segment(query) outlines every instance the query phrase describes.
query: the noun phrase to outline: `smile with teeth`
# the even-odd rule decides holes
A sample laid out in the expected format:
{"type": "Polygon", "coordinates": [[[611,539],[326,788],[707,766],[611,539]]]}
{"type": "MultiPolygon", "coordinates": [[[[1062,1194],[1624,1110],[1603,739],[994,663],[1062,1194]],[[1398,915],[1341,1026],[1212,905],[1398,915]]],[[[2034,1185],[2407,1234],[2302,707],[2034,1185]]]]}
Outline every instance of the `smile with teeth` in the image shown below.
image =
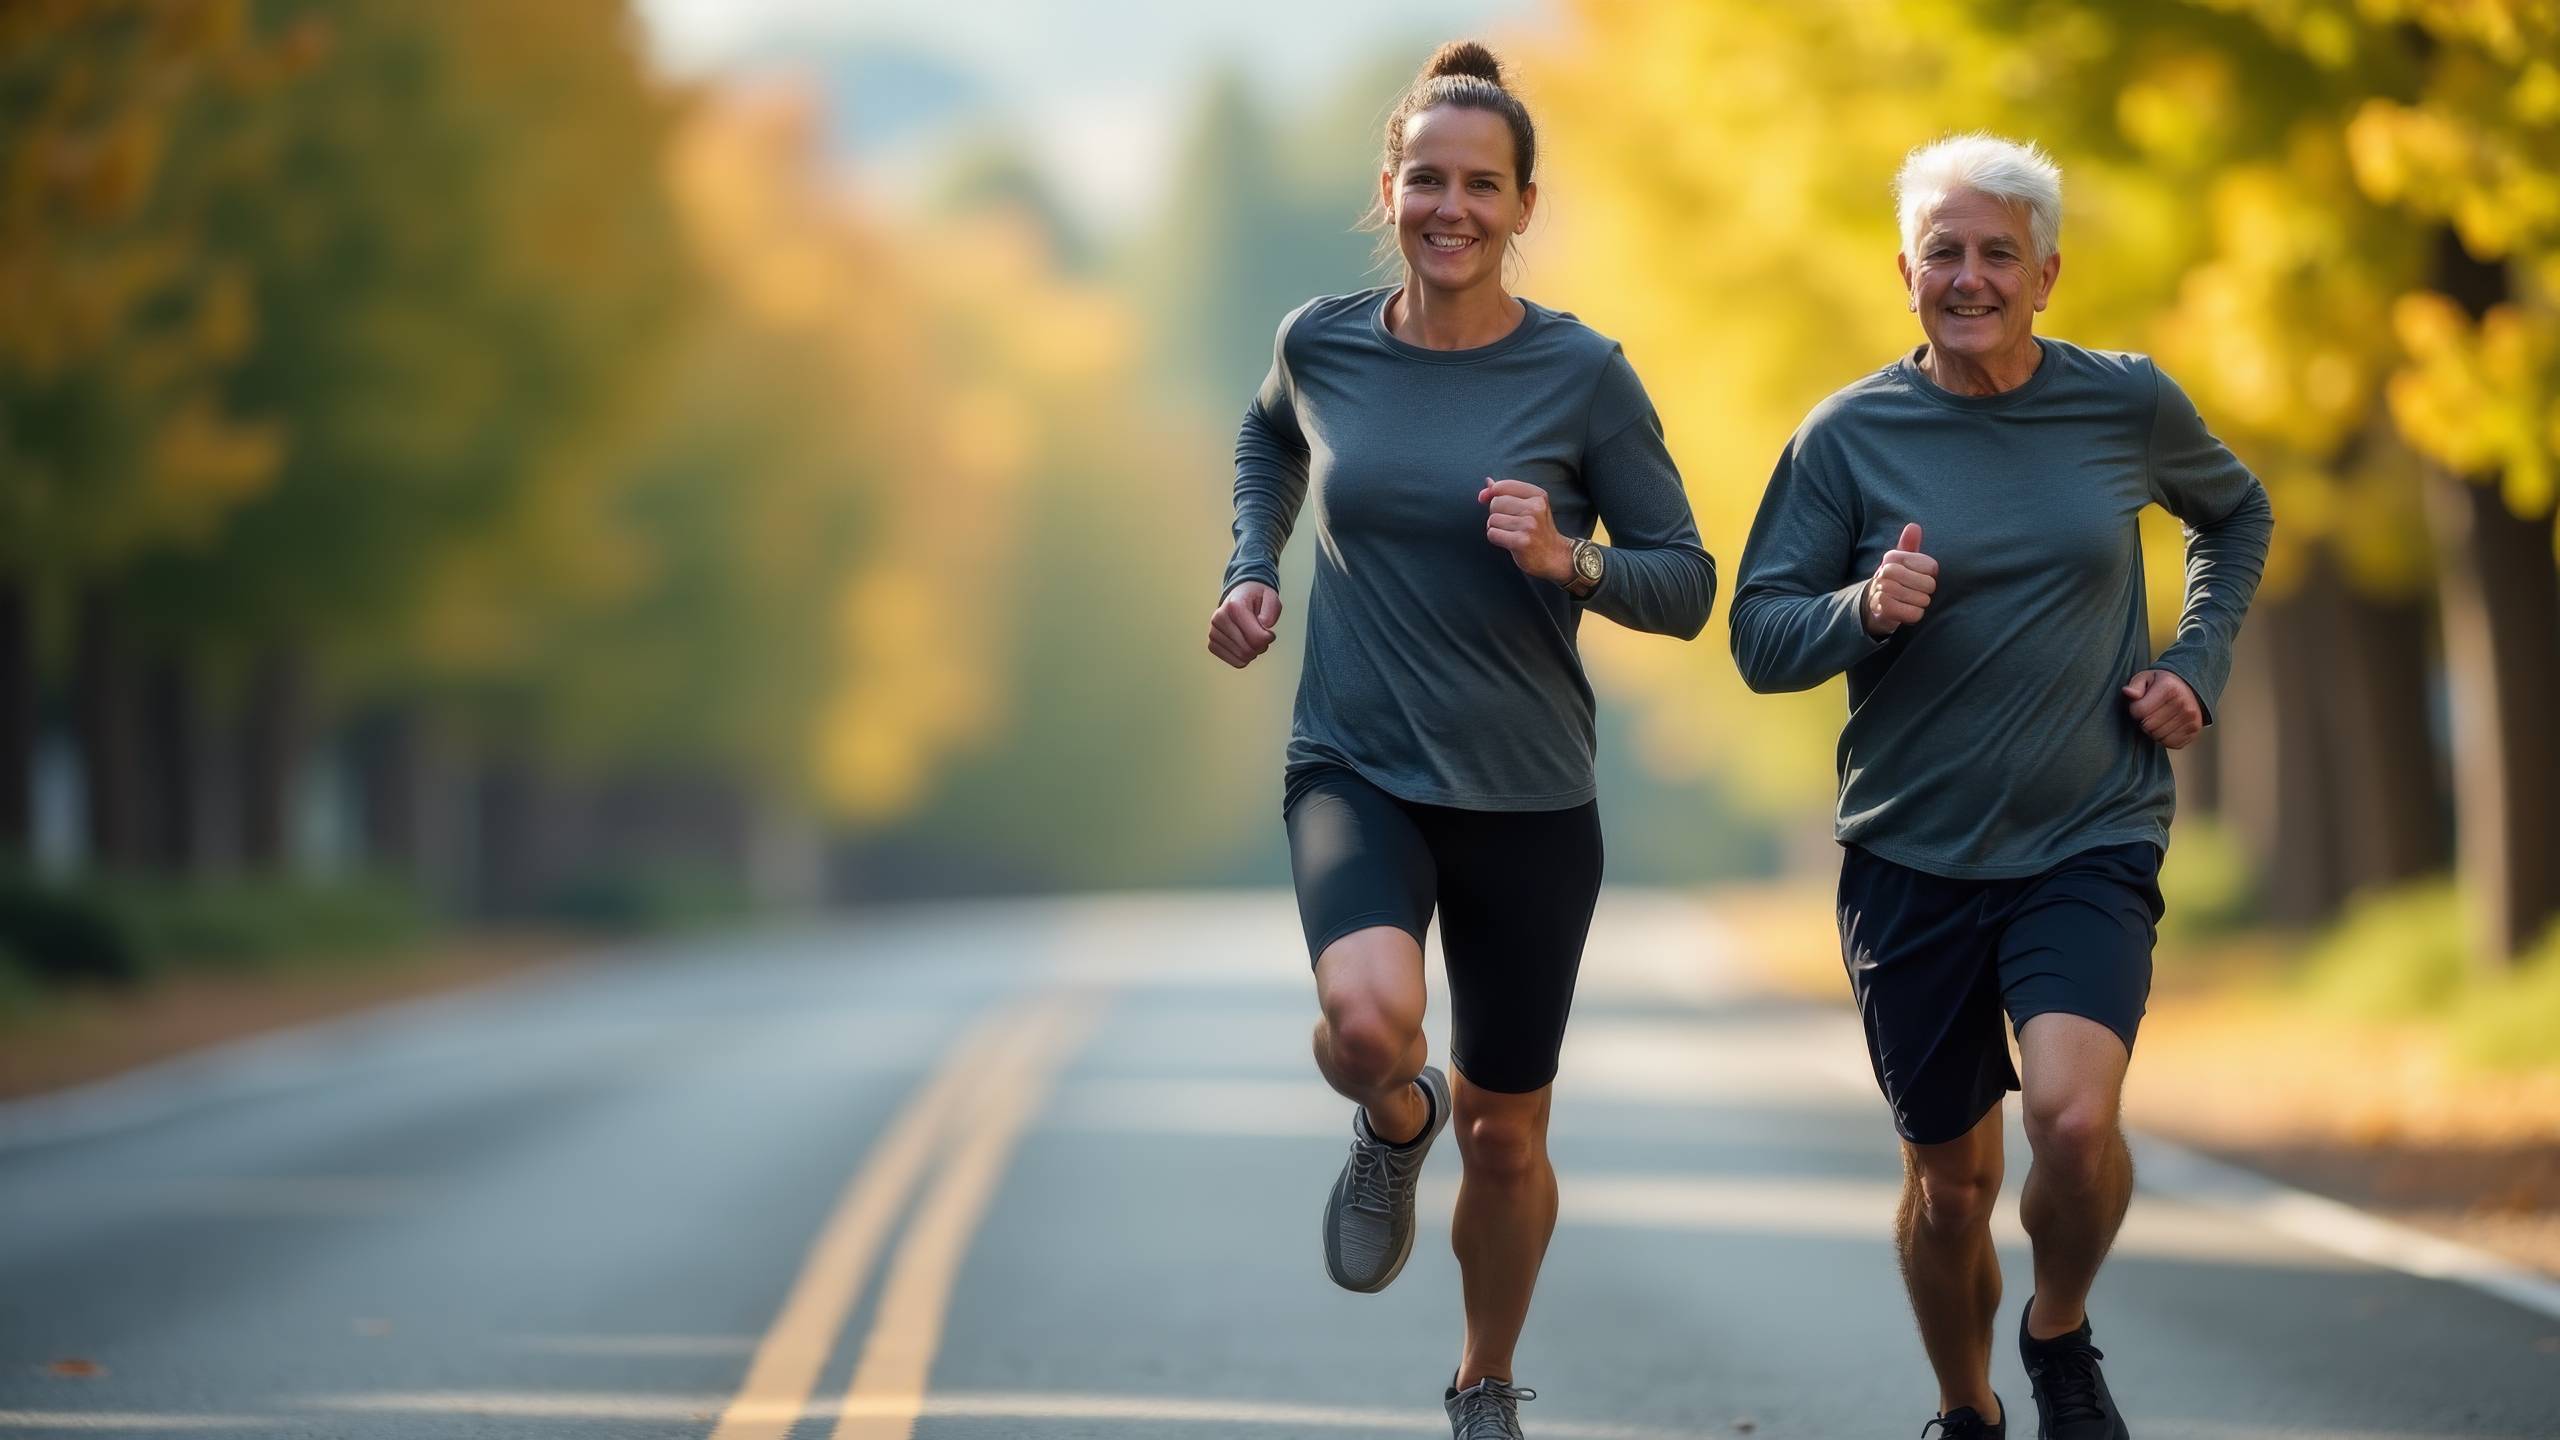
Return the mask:
{"type": "Polygon", "coordinates": [[[1474,244],[1475,240],[1471,237],[1442,234],[1425,235],[1426,243],[1433,248],[1444,251],[1453,252],[1466,248],[1474,244]]]}
{"type": "Polygon", "coordinates": [[[1949,313],[1959,317],[1970,318],[1985,316],[1993,312],[1996,307],[1985,305],[1968,306],[1964,305],[1950,305],[1946,307],[1949,313]]]}

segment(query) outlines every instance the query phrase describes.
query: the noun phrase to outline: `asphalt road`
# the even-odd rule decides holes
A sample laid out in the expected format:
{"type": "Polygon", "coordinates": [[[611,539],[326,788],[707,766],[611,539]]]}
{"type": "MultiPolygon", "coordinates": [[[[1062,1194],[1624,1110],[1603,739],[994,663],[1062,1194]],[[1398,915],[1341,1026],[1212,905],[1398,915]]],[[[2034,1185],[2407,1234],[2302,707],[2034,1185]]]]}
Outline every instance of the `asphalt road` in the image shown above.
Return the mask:
{"type": "MultiPolygon", "coordinates": [[[[1444,1241],[1456,1150],[1432,1156],[1424,1243],[1392,1291],[1353,1297],[1325,1281],[1316,1227],[1349,1120],[1306,1059],[1312,995],[1287,899],[1261,895],[917,909],[847,926],[676,945],[235,1049],[80,1095],[0,1110],[0,1435],[231,1434],[265,1437],[718,1437],[723,1440],[1445,1436],[1437,1399],[1456,1355],[1458,1279],[1444,1241]]],[[[1555,1108],[1564,1211],[1520,1359],[1532,1437],[1912,1437],[1935,1399],[1885,1239],[1899,1167],[1848,1013],[1744,996],[1727,979],[1712,918],[1681,900],[1613,892],[1603,902],[1555,1108]]],[[[2140,1436],[2235,1440],[2560,1436],[2560,1313],[2348,1258],[2256,1213],[2146,1189],[2092,1306],[2112,1383],[2140,1436]]],[[[2026,1293],[2015,1219],[2003,1217],[2012,1279],[2004,1335],[2026,1293]]],[[[1995,1383],[2020,1408],[2027,1389],[2005,1344],[1995,1383]]]]}

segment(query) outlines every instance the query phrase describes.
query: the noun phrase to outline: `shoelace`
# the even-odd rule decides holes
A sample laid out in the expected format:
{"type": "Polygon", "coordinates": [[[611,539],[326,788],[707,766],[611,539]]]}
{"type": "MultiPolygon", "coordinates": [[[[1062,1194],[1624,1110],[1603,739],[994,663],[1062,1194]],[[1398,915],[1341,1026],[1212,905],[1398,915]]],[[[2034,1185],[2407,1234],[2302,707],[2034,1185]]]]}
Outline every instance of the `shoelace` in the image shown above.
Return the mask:
{"type": "Polygon", "coordinates": [[[1382,1142],[1354,1140],[1351,1145],[1353,1169],[1353,1198],[1350,1206],[1392,1216],[1403,1193],[1411,1187],[1419,1175],[1402,1173],[1390,1161],[1389,1152],[1382,1142]]]}
{"type": "Polygon", "coordinates": [[[1533,1388],[1514,1388],[1500,1380],[1483,1381],[1481,1388],[1462,1392],[1458,1440],[1518,1440],[1522,1433],[1517,1422],[1516,1403],[1536,1400],[1538,1392],[1533,1388]]]}
{"type": "Polygon", "coordinates": [[[1989,1424],[1976,1413],[1960,1419],[1943,1415],[1934,1417],[1924,1425],[1920,1440],[1928,1440],[1932,1429],[1939,1430],[1940,1440],[1977,1440],[1988,1433],[1989,1424]]]}
{"type": "Polygon", "coordinates": [[[2047,1424],[2054,1427],[2071,1421],[2104,1419],[2105,1413],[2097,1401],[2097,1363],[2104,1355],[2092,1344],[2082,1344],[2045,1352],[2037,1376],[2048,1411],[2047,1424]]]}

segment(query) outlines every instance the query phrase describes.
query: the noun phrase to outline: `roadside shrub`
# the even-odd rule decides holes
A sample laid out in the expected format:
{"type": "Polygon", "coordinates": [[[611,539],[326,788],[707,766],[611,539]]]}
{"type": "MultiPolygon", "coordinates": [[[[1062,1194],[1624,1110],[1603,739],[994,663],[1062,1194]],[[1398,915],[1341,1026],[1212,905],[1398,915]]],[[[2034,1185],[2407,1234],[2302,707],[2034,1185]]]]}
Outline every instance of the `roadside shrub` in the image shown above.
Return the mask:
{"type": "Polygon", "coordinates": [[[2227,934],[2244,928],[2256,918],[2258,876],[2244,846],[2228,827],[2202,816],[2177,822],[2159,874],[2166,909],[2160,926],[2162,940],[2172,946],[2190,940],[2227,934]]]}
{"type": "Polygon", "coordinates": [[[372,880],[315,884],[275,880],[233,880],[212,882],[126,882],[113,888],[113,902],[150,956],[185,965],[245,968],[302,960],[342,961],[350,956],[405,947],[425,934],[428,919],[415,897],[404,887],[372,880]]]}
{"type": "Polygon", "coordinates": [[[14,955],[20,972],[44,983],[131,983],[145,974],[145,947],[138,942],[127,919],[92,891],[46,887],[21,879],[0,880],[0,947],[14,955]]]}
{"type": "Polygon", "coordinates": [[[45,988],[25,961],[5,944],[0,944],[0,1027],[8,1026],[39,1006],[45,993],[45,988]]]}
{"type": "Polygon", "coordinates": [[[2457,895],[2451,881],[2438,879],[2360,895],[2348,907],[2340,922],[2308,950],[2300,977],[2307,993],[2324,1006],[2365,1018],[2400,1019],[2442,1014],[2471,988],[2478,974],[2470,956],[2457,895]]]}
{"type": "Polygon", "coordinates": [[[590,869],[557,891],[545,908],[554,917],[581,926],[617,933],[640,933],[700,927],[745,915],[752,907],[752,900],[736,881],[718,870],[677,864],[624,864],[590,869]]]}
{"type": "Polygon", "coordinates": [[[2521,956],[2509,974],[2483,976],[2456,1012],[2453,1025],[2456,1048],[2465,1059],[2492,1068],[2512,1069],[2560,1066],[2560,924],[2555,924],[2536,947],[2521,956]]]}

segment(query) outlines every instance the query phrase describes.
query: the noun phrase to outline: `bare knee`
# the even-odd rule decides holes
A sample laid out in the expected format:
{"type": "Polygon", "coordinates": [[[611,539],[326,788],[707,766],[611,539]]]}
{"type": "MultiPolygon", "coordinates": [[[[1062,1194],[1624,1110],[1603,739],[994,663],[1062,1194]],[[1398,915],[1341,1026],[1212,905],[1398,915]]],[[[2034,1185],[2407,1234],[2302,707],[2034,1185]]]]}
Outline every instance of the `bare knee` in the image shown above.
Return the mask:
{"type": "Polygon", "coordinates": [[[2122,1145],[2116,1105],[2104,1095],[2069,1095],[2042,1101],[2030,1100],[2025,1113],[2026,1131],[2038,1170],[2045,1176],[2076,1188],[2096,1183],[2122,1145]]]}
{"type": "Polygon", "coordinates": [[[1997,1171],[1970,1164],[1943,1164],[1912,1167],[1907,1182],[1919,1223],[1932,1234],[1949,1238],[1978,1232],[1988,1227],[1998,1196],[2001,1181],[1997,1171]]]}
{"type": "Polygon", "coordinates": [[[1346,1081],[1369,1086],[1384,1086],[1398,1079],[1420,1032],[1419,1020],[1404,1017],[1379,1004],[1354,1002],[1328,1008],[1321,1037],[1333,1072],[1346,1081]]]}
{"type": "Polygon", "coordinates": [[[1461,1110],[1456,1118],[1457,1138],[1468,1176],[1498,1183],[1524,1180],[1535,1176],[1546,1161],[1544,1114],[1528,1107],[1508,1105],[1493,1109],[1461,1110]]]}

